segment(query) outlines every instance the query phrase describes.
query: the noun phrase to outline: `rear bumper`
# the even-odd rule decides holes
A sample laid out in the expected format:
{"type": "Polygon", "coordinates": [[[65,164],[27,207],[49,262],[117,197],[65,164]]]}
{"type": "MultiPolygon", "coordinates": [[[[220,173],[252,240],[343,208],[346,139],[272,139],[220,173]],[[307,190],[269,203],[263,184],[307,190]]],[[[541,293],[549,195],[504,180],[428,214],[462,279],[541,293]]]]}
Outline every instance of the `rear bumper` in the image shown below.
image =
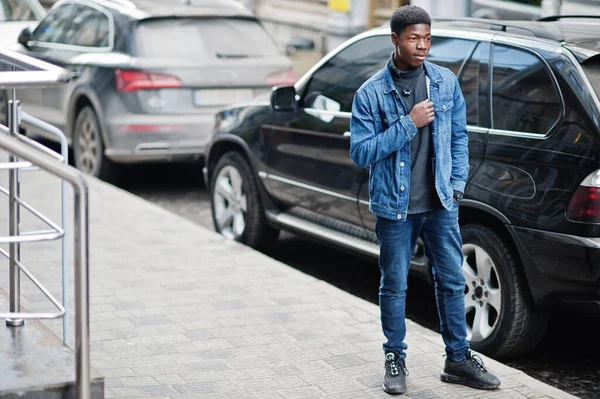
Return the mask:
{"type": "Polygon", "coordinates": [[[207,145],[210,139],[214,122],[214,113],[195,115],[130,115],[117,119],[111,119],[107,121],[107,132],[105,154],[112,161],[118,163],[163,162],[202,159],[207,145]]]}
{"type": "Polygon", "coordinates": [[[116,163],[124,163],[163,162],[186,160],[194,161],[203,159],[204,151],[204,146],[195,143],[185,144],[182,146],[174,145],[168,142],[151,142],[147,143],[141,143],[132,150],[122,149],[111,149],[105,151],[106,157],[116,163]]]}
{"type": "Polygon", "coordinates": [[[527,277],[534,301],[541,307],[567,307],[588,312],[600,317],[600,238],[594,237],[583,237],[543,231],[524,228],[517,228],[513,227],[512,230],[527,277]]]}

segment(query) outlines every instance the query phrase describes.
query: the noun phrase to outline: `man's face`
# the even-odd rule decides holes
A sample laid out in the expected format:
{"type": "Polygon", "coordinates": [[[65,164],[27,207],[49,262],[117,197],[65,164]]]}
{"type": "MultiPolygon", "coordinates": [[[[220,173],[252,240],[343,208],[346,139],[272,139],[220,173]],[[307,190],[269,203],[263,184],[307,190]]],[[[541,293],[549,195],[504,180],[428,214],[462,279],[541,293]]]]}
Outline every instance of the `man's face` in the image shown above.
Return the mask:
{"type": "Polygon", "coordinates": [[[396,66],[402,70],[409,70],[422,66],[430,50],[431,42],[431,27],[427,24],[409,25],[400,35],[392,32],[392,41],[395,47],[395,58],[396,66]]]}

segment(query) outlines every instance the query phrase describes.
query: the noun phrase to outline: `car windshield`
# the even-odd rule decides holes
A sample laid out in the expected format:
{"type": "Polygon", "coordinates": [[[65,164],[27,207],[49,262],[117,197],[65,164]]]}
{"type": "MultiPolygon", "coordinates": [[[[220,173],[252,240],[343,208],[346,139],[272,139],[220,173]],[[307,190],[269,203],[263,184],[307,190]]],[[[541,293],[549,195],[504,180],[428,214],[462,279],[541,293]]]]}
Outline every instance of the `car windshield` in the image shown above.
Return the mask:
{"type": "Polygon", "coordinates": [[[249,58],[269,56],[278,54],[278,49],[272,38],[260,24],[253,20],[230,18],[197,18],[193,19],[186,18],[168,19],[147,20],[140,23],[137,28],[135,38],[137,56],[156,57],[179,57],[184,56],[191,59],[224,58],[249,58]]]}
{"type": "Polygon", "coordinates": [[[31,6],[29,2],[25,0],[1,0],[0,15],[0,21],[34,21],[38,19],[35,10],[31,6]]]}
{"type": "Polygon", "coordinates": [[[598,97],[600,97],[600,60],[598,57],[594,57],[594,58],[585,62],[582,66],[583,69],[591,83],[598,97]]]}

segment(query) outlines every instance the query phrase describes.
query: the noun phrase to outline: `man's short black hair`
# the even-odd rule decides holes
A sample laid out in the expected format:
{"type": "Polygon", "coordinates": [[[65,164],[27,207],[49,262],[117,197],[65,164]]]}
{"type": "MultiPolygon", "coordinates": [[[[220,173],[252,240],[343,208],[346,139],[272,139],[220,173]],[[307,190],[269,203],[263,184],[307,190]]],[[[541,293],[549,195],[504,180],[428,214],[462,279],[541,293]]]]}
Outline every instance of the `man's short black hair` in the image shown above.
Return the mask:
{"type": "Polygon", "coordinates": [[[410,25],[424,24],[431,25],[431,17],[423,8],[411,5],[399,7],[394,13],[390,19],[391,31],[399,35],[410,25]]]}

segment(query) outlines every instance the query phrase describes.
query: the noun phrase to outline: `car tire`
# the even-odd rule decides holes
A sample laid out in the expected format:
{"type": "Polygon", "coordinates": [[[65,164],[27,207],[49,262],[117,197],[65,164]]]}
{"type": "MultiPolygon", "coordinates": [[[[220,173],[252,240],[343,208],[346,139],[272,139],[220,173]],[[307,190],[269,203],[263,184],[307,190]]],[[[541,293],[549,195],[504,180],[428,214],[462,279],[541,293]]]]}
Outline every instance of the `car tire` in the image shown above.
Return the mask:
{"type": "Polygon", "coordinates": [[[76,119],[72,145],[74,158],[74,164],[76,168],[85,173],[106,181],[114,182],[117,177],[117,168],[104,154],[104,146],[100,126],[97,115],[91,106],[85,106],[79,112],[76,119]]]}
{"type": "Polygon", "coordinates": [[[497,233],[482,225],[470,224],[462,227],[461,232],[463,239],[463,273],[467,283],[465,293],[465,308],[467,319],[468,338],[473,349],[497,359],[508,359],[534,351],[544,335],[548,321],[547,313],[535,310],[523,271],[517,264],[516,258],[510,247],[497,233]]]}
{"type": "Polygon", "coordinates": [[[238,152],[233,151],[225,154],[218,160],[211,178],[210,187],[211,209],[215,230],[226,237],[233,239],[255,249],[262,251],[268,251],[273,247],[279,235],[279,230],[270,226],[267,221],[259,190],[258,182],[252,169],[245,158],[238,152]]]}

